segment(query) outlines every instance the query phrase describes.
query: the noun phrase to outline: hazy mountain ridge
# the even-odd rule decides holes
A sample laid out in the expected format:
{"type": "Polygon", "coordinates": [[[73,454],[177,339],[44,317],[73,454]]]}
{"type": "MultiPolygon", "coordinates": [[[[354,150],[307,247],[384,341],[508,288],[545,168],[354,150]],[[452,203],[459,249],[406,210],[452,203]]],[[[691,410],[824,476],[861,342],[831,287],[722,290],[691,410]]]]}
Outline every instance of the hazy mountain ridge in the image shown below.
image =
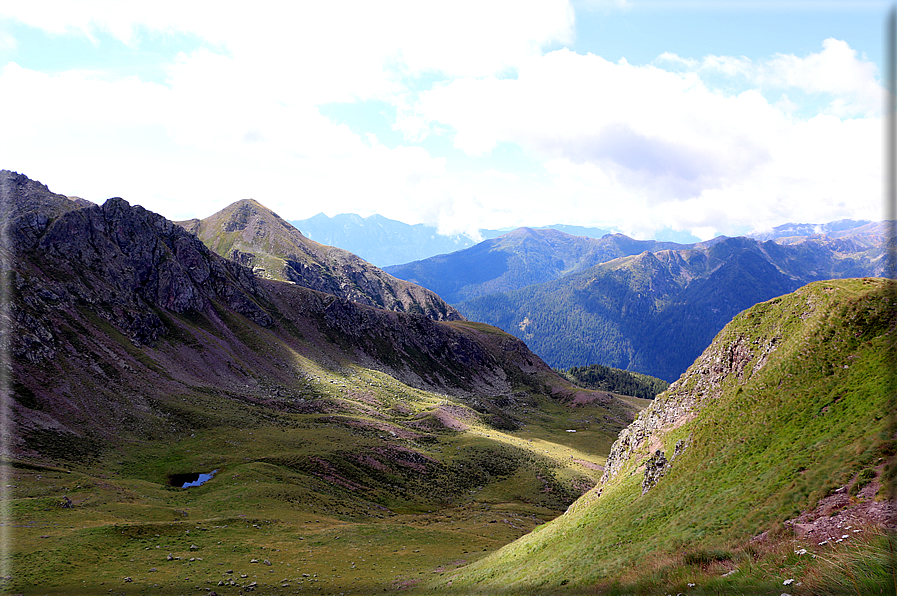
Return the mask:
{"type": "MultiPolygon", "coordinates": [[[[307,219],[290,221],[308,237],[322,243],[345,249],[380,267],[384,268],[420,260],[469,248],[480,241],[463,234],[446,235],[440,234],[437,227],[424,224],[407,224],[375,214],[367,217],[362,217],[356,214],[340,214],[331,218],[322,213],[307,219]]],[[[604,229],[581,226],[557,224],[536,229],[555,229],[569,234],[598,238],[611,232],[604,229]]],[[[478,229],[479,236],[485,240],[495,238],[509,232],[510,228],[504,230],[478,229]]]]}
{"type": "MultiPolygon", "coordinates": [[[[339,214],[331,218],[321,213],[309,218],[290,222],[308,237],[320,243],[343,248],[380,267],[419,260],[433,255],[453,252],[474,245],[477,241],[463,234],[451,235],[439,234],[437,227],[420,224],[407,224],[375,214],[368,217],[362,217],[356,214],[339,214]]],[[[500,231],[483,229],[478,232],[485,238],[501,235],[500,231]]]]}
{"type": "Polygon", "coordinates": [[[627,369],[673,381],[688,367],[715,335],[737,313],[754,304],[792,291],[809,282],[824,279],[882,275],[885,267],[882,236],[871,244],[846,238],[808,238],[794,244],[739,238],[720,238],[711,243],[685,248],[624,256],[550,282],[487,296],[455,304],[466,317],[491,323],[525,340],[529,346],[553,367],[564,368],[597,363],[627,369]]]}
{"type": "Polygon", "coordinates": [[[256,201],[243,199],[204,219],[179,222],[182,227],[195,234],[211,249],[224,257],[233,259],[252,268],[257,275],[271,279],[289,281],[308,288],[343,297],[356,302],[385,309],[424,315],[437,320],[456,320],[462,318],[458,312],[430,290],[395,278],[346,250],[320,244],[310,240],[288,222],[256,201]]]}
{"type": "Polygon", "coordinates": [[[770,230],[755,232],[746,236],[763,241],[794,237],[819,236],[828,236],[833,238],[856,234],[859,228],[870,226],[873,222],[866,220],[844,219],[821,224],[797,223],[790,222],[774,227],[770,230]]]}
{"type": "Polygon", "coordinates": [[[469,249],[385,269],[391,274],[431,289],[452,304],[494,293],[509,291],[539,283],[548,282],[622,256],[638,254],[644,251],[684,247],[676,243],[634,240],[621,234],[606,235],[599,239],[571,235],[552,229],[520,228],[497,238],[485,241],[469,249]]]}

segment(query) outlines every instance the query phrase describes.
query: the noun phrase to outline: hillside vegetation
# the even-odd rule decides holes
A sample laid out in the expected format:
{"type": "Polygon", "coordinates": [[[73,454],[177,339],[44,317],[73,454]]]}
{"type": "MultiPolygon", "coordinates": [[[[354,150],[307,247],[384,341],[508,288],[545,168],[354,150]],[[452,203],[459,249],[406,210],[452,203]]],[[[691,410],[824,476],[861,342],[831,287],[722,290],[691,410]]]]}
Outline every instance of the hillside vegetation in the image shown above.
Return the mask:
{"type": "Polygon", "coordinates": [[[593,365],[586,367],[572,367],[566,370],[559,371],[561,375],[578,386],[590,389],[609,391],[646,399],[651,399],[669,387],[669,383],[654,377],[601,365],[593,365]]]}
{"type": "Polygon", "coordinates": [[[447,573],[433,585],[464,594],[551,594],[569,592],[624,594],[780,594],[894,594],[894,546],[880,528],[889,525],[893,542],[897,509],[889,489],[896,477],[894,344],[897,321],[897,290],[892,282],[867,278],[813,283],[789,295],[758,304],[735,317],[678,381],[662,394],[614,442],[602,483],[576,502],[566,514],[486,558],[455,573],[447,573]]]}

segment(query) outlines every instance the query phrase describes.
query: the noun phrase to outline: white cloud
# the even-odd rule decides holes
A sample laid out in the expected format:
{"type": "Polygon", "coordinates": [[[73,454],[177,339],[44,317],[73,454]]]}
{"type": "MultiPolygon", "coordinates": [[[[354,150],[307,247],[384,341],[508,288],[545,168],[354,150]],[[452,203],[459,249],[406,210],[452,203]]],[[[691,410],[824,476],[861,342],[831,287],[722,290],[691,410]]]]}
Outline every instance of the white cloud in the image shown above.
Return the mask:
{"type": "Polygon", "coordinates": [[[427,199],[415,181],[439,178],[445,163],[417,147],[386,148],[369,137],[360,137],[341,124],[333,124],[309,105],[284,106],[268,99],[252,99],[251,93],[220,88],[212,67],[208,89],[191,87],[187,71],[174,76],[171,87],[131,79],[111,81],[92,73],[74,71],[52,76],[10,64],[0,71],[0,90],[16,89],[16,93],[0,92],[0,111],[15,115],[4,128],[4,143],[0,144],[0,163],[51,185],[54,190],[100,202],[111,196],[120,196],[176,219],[208,215],[233,201],[253,196],[288,216],[299,211],[305,217],[341,201],[350,209],[362,210],[374,205],[408,204],[427,199]]]}
{"type": "Polygon", "coordinates": [[[11,52],[15,50],[18,45],[17,41],[14,36],[5,31],[0,30],[0,52],[11,52]]]}
{"type": "MultiPolygon", "coordinates": [[[[792,117],[793,105],[786,100],[772,105],[755,89],[731,95],[706,86],[698,72],[671,72],[655,67],[610,62],[599,57],[560,50],[530,60],[521,67],[517,79],[463,78],[439,85],[421,94],[412,116],[430,123],[431,128],[448,127],[458,148],[474,156],[485,155],[499,143],[515,143],[541,158],[554,177],[553,186],[570,202],[575,195],[579,204],[591,203],[593,221],[607,221],[629,231],[646,234],[666,226],[724,232],[763,219],[783,218],[822,221],[877,209],[880,200],[881,144],[877,117],[847,119],[831,115],[804,121],[792,117]]],[[[843,69],[857,68],[853,81],[826,86],[815,79],[822,64],[833,64],[832,55],[824,53],[802,65],[788,60],[762,69],[783,78],[789,71],[804,90],[825,88],[855,106],[856,89],[865,89],[873,72],[865,62],[845,62],[843,69]]],[[[715,64],[726,64],[731,72],[750,64],[742,59],[716,59],[715,64]]],[[[830,41],[825,47],[843,57],[851,52],[830,41]]]]}
{"type": "Polygon", "coordinates": [[[658,198],[691,196],[705,188],[723,184],[731,177],[744,175],[768,157],[762,135],[782,117],[754,92],[728,98],[709,92],[694,74],[679,75],[653,67],[636,67],[624,62],[615,64],[594,55],[581,56],[564,49],[531,60],[520,69],[518,79],[458,79],[421,94],[417,115],[437,124],[448,125],[455,129],[454,145],[472,155],[486,154],[499,142],[514,142],[546,157],[561,157],[576,163],[599,163],[623,183],[647,191],[658,198]],[[766,121],[762,129],[744,125],[744,117],[766,121]]]}
{"type": "Polygon", "coordinates": [[[168,68],[164,86],[82,70],[50,75],[7,64],[0,75],[0,107],[17,118],[5,130],[0,155],[4,167],[13,167],[49,182],[71,180],[74,187],[56,186],[63,192],[76,192],[97,201],[117,193],[173,217],[212,213],[227,201],[253,196],[303,216],[341,203],[342,210],[368,211],[374,204],[383,212],[427,216],[419,204],[445,198],[445,161],[418,147],[386,148],[369,135],[359,135],[321,115],[317,105],[396,96],[412,91],[418,76],[485,75],[509,71],[547,45],[572,41],[573,12],[565,0],[481,2],[467,1],[441,5],[408,1],[385,3],[355,2],[296,3],[260,2],[251,6],[205,2],[36,2],[0,5],[0,18],[10,18],[61,36],[87,36],[96,43],[106,34],[134,47],[153,35],[196,35],[208,43],[202,49],[180,54],[168,68]],[[301,212],[292,196],[303,196],[301,212]],[[50,170],[67,174],[42,175],[50,170]]]}
{"type": "Polygon", "coordinates": [[[54,190],[99,201],[117,194],[173,218],[209,215],[232,201],[253,196],[291,220],[324,212],[378,213],[404,221],[437,223],[445,233],[491,227],[561,223],[613,226],[643,238],[662,228],[690,229],[696,234],[725,233],[733,227],[775,225],[785,220],[822,221],[844,217],[877,218],[881,181],[880,94],[875,67],[840,40],[825,40],[821,51],[804,57],[778,55],[764,62],[730,56],[683,58],[665,53],[654,65],[638,66],[551,47],[572,43],[574,15],[568,2],[457,2],[446,5],[415,2],[257,3],[251,8],[202,2],[34,2],[0,5],[0,14],[59,35],[84,35],[103,45],[107,35],[138,48],[150,36],[196,35],[207,43],[162,66],[168,75],[163,84],[85,70],[46,74],[8,63],[0,72],[0,109],[8,115],[0,151],[0,166],[14,168],[51,185],[54,190]],[[394,129],[402,132],[409,146],[385,147],[373,134],[329,120],[317,106],[363,100],[385,101],[396,107],[394,129]],[[443,135],[479,165],[468,170],[415,144],[443,135]],[[501,171],[487,160],[502,143],[523,148],[531,165],[501,171]],[[804,94],[823,96],[826,114],[807,120],[799,116],[804,94]],[[717,89],[714,77],[738,81],[739,93],[717,89]],[[769,89],[788,92],[767,100],[769,89]]]}
{"type": "Polygon", "coordinates": [[[141,35],[191,33],[221,48],[236,60],[259,71],[275,89],[287,80],[301,80],[306,94],[319,93],[319,101],[342,101],[354,97],[370,97],[396,90],[396,76],[416,76],[430,71],[452,76],[482,76],[514,69],[521,60],[540,53],[542,48],[552,44],[573,42],[574,11],[566,0],[501,0],[484,3],[473,0],[460,0],[447,4],[425,3],[409,0],[386,2],[349,1],[288,3],[262,0],[251,5],[207,1],[135,3],[110,1],[51,2],[36,0],[0,8],[0,15],[58,34],[80,33],[95,39],[98,32],[105,32],[128,44],[138,43],[141,35]]]}
{"type": "Polygon", "coordinates": [[[704,57],[700,62],[693,59],[685,59],[670,53],[665,53],[658,57],[658,63],[667,63],[688,69],[693,72],[719,73],[729,77],[742,77],[751,84],[763,89],[797,90],[804,93],[829,96],[830,100],[826,112],[841,116],[861,116],[878,114],[882,107],[882,89],[877,79],[879,71],[873,62],[857,57],[857,52],[844,41],[828,37],[822,43],[822,51],[801,57],[790,54],[777,54],[769,59],[755,62],[746,57],[718,56],[712,55],[704,57]]]}

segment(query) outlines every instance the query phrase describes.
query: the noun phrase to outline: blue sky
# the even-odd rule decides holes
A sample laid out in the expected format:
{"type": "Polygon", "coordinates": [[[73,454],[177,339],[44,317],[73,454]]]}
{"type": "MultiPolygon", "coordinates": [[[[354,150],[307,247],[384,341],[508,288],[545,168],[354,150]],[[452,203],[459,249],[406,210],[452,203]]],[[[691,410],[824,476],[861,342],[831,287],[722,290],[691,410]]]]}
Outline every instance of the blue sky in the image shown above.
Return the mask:
{"type": "Polygon", "coordinates": [[[445,233],[556,223],[612,228],[644,239],[660,233],[699,238],[742,233],[791,221],[819,223],[844,218],[880,219],[882,186],[881,81],[884,17],[889,4],[881,2],[655,2],[623,1],[258,3],[251,9],[230,9],[215,3],[34,2],[0,5],[0,101],[6,118],[0,165],[44,182],[54,191],[100,202],[115,195],[175,219],[207,216],[237,200],[253,197],[288,219],[349,212],[438,225],[445,233]]]}

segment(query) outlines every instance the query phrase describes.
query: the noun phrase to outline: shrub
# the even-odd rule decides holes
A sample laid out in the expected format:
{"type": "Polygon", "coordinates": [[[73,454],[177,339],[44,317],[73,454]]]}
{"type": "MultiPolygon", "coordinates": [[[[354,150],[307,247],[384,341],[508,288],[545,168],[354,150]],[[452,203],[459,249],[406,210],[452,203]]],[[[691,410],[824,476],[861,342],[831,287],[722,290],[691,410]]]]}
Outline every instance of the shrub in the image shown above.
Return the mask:
{"type": "Polygon", "coordinates": [[[720,562],[732,559],[732,555],[729,551],[713,550],[701,550],[687,553],[683,557],[684,565],[707,565],[714,562],[720,562]]]}
{"type": "Polygon", "coordinates": [[[855,495],[877,477],[874,468],[864,468],[858,475],[856,481],[850,489],[849,494],[855,495]]]}

